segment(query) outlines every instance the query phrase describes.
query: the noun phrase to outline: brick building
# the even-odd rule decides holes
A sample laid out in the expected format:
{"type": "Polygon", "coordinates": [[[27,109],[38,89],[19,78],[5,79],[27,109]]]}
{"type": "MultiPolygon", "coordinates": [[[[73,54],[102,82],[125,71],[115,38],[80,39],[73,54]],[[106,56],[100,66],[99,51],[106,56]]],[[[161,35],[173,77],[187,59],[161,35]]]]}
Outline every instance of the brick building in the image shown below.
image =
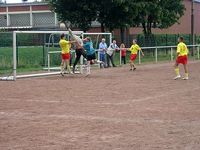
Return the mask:
{"type": "Polygon", "coordinates": [[[0,4],[0,28],[16,29],[17,28],[44,28],[42,27],[54,28],[56,27],[58,23],[57,21],[57,17],[55,13],[51,12],[47,3],[41,3],[36,2],[32,3],[26,3],[6,4],[0,4]]]}

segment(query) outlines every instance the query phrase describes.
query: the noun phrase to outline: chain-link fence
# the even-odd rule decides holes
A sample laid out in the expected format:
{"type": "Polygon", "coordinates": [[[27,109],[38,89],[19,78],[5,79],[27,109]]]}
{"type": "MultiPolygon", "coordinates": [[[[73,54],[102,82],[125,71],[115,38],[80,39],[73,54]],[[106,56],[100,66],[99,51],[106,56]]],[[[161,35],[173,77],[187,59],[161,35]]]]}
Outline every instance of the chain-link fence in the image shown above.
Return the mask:
{"type": "Polygon", "coordinates": [[[2,28],[9,27],[23,27],[32,26],[33,28],[44,27],[54,27],[56,26],[57,18],[55,17],[55,13],[51,12],[42,12],[40,13],[31,13],[13,14],[8,14],[8,19],[6,14],[0,15],[0,27],[4,27],[2,28]]]}
{"type": "Polygon", "coordinates": [[[53,13],[34,13],[33,16],[33,27],[44,27],[55,26],[55,14],[53,13]]]}
{"type": "MultiPolygon", "coordinates": [[[[140,34],[138,35],[130,35],[130,39],[135,39],[133,38],[137,39],[139,45],[144,47],[159,46],[168,46],[177,45],[178,41],[178,37],[182,36],[183,38],[184,36],[184,40],[187,45],[191,45],[192,43],[192,38],[191,34],[156,34],[148,36],[145,36],[140,34]]],[[[199,35],[195,35],[195,42],[197,45],[200,41],[200,37],[199,35]]]]}
{"type": "Polygon", "coordinates": [[[5,14],[1,14],[0,17],[0,27],[6,27],[7,25],[7,16],[5,14]]]}

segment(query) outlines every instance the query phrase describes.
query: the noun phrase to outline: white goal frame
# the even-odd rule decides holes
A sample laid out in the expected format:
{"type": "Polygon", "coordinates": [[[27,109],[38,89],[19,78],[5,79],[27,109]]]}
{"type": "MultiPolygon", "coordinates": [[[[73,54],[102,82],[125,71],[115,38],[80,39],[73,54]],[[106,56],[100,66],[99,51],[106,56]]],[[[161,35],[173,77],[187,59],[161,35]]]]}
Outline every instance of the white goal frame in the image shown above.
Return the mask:
{"type": "MultiPolygon", "coordinates": [[[[13,74],[12,76],[0,77],[0,80],[11,81],[15,81],[20,78],[37,77],[43,76],[54,75],[60,74],[60,72],[51,72],[31,74],[21,75],[17,75],[17,52],[16,54],[17,48],[17,42],[16,37],[18,33],[29,34],[46,34],[44,33],[49,34],[61,34],[63,33],[68,35],[70,33],[67,31],[13,31],[13,67],[12,71],[13,69],[13,74]]],[[[83,31],[73,31],[72,33],[76,35],[80,35],[84,33],[83,31]]]]}
{"type": "MultiPolygon", "coordinates": [[[[65,33],[63,34],[69,35],[69,31],[67,30],[63,31],[13,31],[13,60],[12,75],[6,76],[4,77],[0,77],[0,80],[7,81],[16,81],[18,79],[22,78],[37,77],[53,75],[57,75],[61,73],[59,72],[50,72],[50,57],[51,53],[54,53],[54,52],[48,52],[48,58],[47,56],[48,66],[48,72],[43,73],[27,74],[21,75],[17,75],[17,34],[23,33],[24,34],[60,34],[65,33]]],[[[95,35],[109,35],[109,44],[113,43],[112,42],[112,33],[85,33],[82,31],[72,31],[73,34],[78,35],[82,35],[82,38],[85,38],[86,36],[95,35]]],[[[83,66],[82,68],[83,62],[83,58],[81,55],[80,64],[80,73],[83,73],[83,66]]],[[[95,50],[98,52],[98,56],[99,54],[98,49],[95,50]]],[[[56,51],[55,52],[56,53],[60,53],[57,51],[56,51]]]]}

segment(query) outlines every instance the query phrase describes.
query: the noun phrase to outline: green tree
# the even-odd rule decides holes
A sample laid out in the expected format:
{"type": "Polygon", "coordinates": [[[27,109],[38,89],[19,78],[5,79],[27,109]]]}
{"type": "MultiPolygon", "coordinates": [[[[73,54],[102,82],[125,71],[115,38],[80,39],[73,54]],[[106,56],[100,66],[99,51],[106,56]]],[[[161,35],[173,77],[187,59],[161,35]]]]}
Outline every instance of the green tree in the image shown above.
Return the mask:
{"type": "Polygon", "coordinates": [[[125,27],[132,23],[134,18],[133,11],[135,15],[135,10],[131,4],[133,4],[131,0],[100,0],[102,1],[96,0],[50,0],[50,5],[52,6],[52,10],[56,12],[59,16],[59,20],[64,21],[69,21],[74,25],[75,25],[85,31],[89,29],[92,21],[98,21],[102,24],[101,25],[102,32],[105,32],[105,28],[107,28],[111,31],[116,28],[120,28],[125,27]]]}
{"type": "Polygon", "coordinates": [[[112,33],[113,29],[120,29],[121,41],[123,41],[124,42],[127,36],[124,31],[125,31],[126,28],[130,28],[129,27],[134,25],[134,21],[136,16],[137,16],[138,11],[136,7],[136,3],[134,3],[134,0],[102,0],[98,2],[97,15],[97,21],[100,22],[101,26],[101,31],[104,32],[105,32],[105,28],[109,29],[110,33],[111,31],[112,33]]]}
{"type": "Polygon", "coordinates": [[[159,29],[167,28],[171,26],[179,21],[180,17],[184,15],[185,8],[183,2],[183,0],[153,0],[149,1],[143,0],[135,0],[135,3],[137,3],[137,7],[139,11],[138,15],[135,19],[134,21],[137,25],[138,26],[142,25],[143,29],[145,35],[149,35],[152,34],[152,28],[161,28],[159,29]]]}
{"type": "Polygon", "coordinates": [[[96,4],[91,0],[49,0],[50,5],[53,11],[57,13],[58,15],[59,20],[63,22],[68,21],[73,25],[83,30],[83,31],[87,31],[91,26],[91,22],[95,20],[96,18],[96,4]]]}
{"type": "Polygon", "coordinates": [[[133,12],[135,12],[131,5],[129,4],[132,4],[130,0],[102,0],[98,2],[97,20],[101,23],[101,29],[103,33],[105,31],[105,27],[109,29],[111,31],[116,28],[122,28],[132,23],[134,17],[133,12]]]}
{"type": "Polygon", "coordinates": [[[183,0],[153,0],[149,1],[143,0],[49,0],[50,6],[52,6],[52,10],[57,13],[60,21],[70,21],[74,25],[86,32],[91,26],[91,21],[96,21],[100,22],[102,32],[105,32],[105,28],[107,28],[111,31],[116,28],[120,28],[122,35],[124,28],[139,26],[143,27],[143,30],[146,37],[152,34],[152,28],[161,28],[159,29],[167,28],[178,22],[180,18],[184,13],[185,8],[183,4],[183,0]]]}

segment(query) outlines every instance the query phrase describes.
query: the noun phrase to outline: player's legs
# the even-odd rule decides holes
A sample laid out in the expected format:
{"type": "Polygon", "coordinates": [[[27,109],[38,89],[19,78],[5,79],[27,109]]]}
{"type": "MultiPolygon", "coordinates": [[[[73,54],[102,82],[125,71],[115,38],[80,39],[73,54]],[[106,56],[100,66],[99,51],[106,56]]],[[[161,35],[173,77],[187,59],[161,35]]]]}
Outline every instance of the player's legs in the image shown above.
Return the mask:
{"type": "Polygon", "coordinates": [[[73,60],[71,53],[70,55],[70,67],[72,64],[72,58],[73,60]]]}
{"type": "Polygon", "coordinates": [[[90,75],[91,71],[91,64],[94,64],[96,61],[97,63],[96,54],[94,53],[90,55],[87,55],[87,72],[86,76],[90,75]]]}
{"type": "Polygon", "coordinates": [[[134,64],[132,60],[130,60],[130,68],[131,66],[130,70],[132,71],[134,67],[134,64]]]}
{"type": "Polygon", "coordinates": [[[113,55],[111,55],[110,58],[111,62],[113,67],[116,67],[115,63],[114,65],[113,55]]]}
{"type": "Polygon", "coordinates": [[[132,66],[133,64],[133,71],[136,70],[136,65],[135,67],[134,60],[132,66]]]}
{"type": "Polygon", "coordinates": [[[97,64],[104,65],[104,63],[105,62],[101,61],[101,57],[99,61],[96,57],[96,53],[94,53],[92,57],[93,61],[92,59],[92,62],[97,64]]]}
{"type": "Polygon", "coordinates": [[[73,74],[71,71],[70,64],[70,60],[68,58],[65,62],[67,69],[67,70],[69,74],[73,74]]]}
{"type": "Polygon", "coordinates": [[[186,76],[182,79],[184,80],[188,80],[189,78],[189,73],[187,64],[188,62],[188,57],[186,56],[183,57],[183,62],[182,63],[184,67],[185,75],[186,76]]]}
{"type": "Polygon", "coordinates": [[[176,61],[174,66],[176,77],[173,79],[176,80],[180,78],[181,78],[180,73],[179,67],[179,63],[177,62],[176,61]]]}
{"type": "Polygon", "coordinates": [[[65,67],[65,62],[67,55],[68,54],[62,54],[61,57],[62,58],[61,65],[61,73],[62,77],[64,74],[64,70],[66,66],[65,67]]]}
{"type": "Polygon", "coordinates": [[[87,61],[87,73],[86,74],[87,76],[90,75],[91,71],[90,72],[91,67],[91,63],[90,65],[91,61],[87,61]]]}
{"type": "Polygon", "coordinates": [[[136,68],[134,62],[137,56],[137,54],[131,54],[130,59],[130,63],[131,69],[129,70],[134,70],[132,71],[136,70],[136,68]]]}
{"type": "Polygon", "coordinates": [[[81,54],[80,50],[76,50],[76,58],[73,65],[73,74],[75,72],[75,68],[79,60],[80,60],[81,54]]]}
{"type": "Polygon", "coordinates": [[[106,54],[107,58],[107,67],[110,67],[110,59],[111,61],[110,55],[106,54]]]}
{"type": "Polygon", "coordinates": [[[100,63],[100,68],[103,68],[103,65],[105,68],[105,54],[101,54],[100,52],[100,61],[104,62],[101,64],[100,63]]]}
{"type": "Polygon", "coordinates": [[[183,79],[184,80],[188,80],[189,78],[189,74],[187,64],[182,65],[184,66],[185,76],[183,79]]]}
{"type": "Polygon", "coordinates": [[[126,64],[126,60],[125,56],[122,56],[122,60],[124,64],[126,64]]]}
{"type": "Polygon", "coordinates": [[[60,68],[63,69],[64,69],[64,59],[62,59],[61,62],[61,66],[62,66],[63,66],[63,67],[60,68]]]}
{"type": "Polygon", "coordinates": [[[81,55],[85,58],[87,59],[87,55],[84,49],[81,49],[81,55]]]}
{"type": "Polygon", "coordinates": [[[65,61],[66,60],[62,59],[61,66],[61,72],[60,72],[63,77],[64,75],[64,67],[65,61]]]}

